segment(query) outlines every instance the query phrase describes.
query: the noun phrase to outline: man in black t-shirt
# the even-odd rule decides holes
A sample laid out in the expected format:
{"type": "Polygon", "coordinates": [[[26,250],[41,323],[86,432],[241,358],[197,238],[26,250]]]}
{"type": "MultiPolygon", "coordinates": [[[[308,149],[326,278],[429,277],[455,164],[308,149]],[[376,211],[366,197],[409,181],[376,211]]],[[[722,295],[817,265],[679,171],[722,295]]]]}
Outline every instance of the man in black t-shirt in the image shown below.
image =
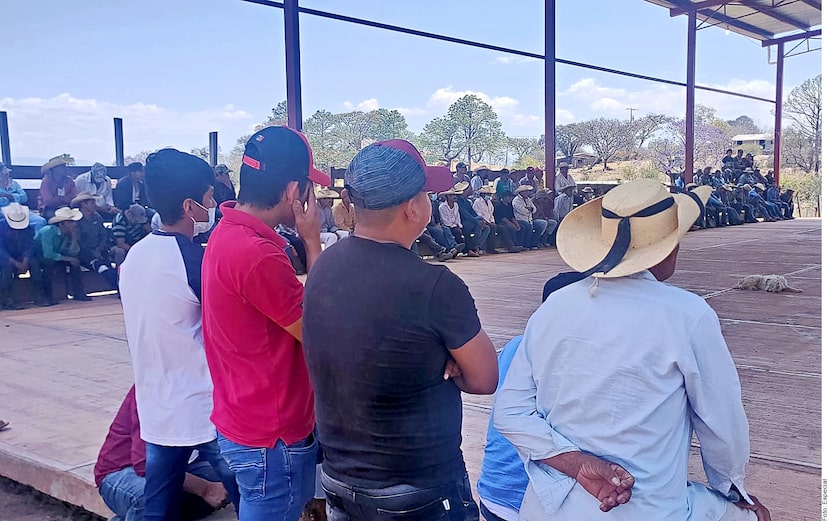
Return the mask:
{"type": "Polygon", "coordinates": [[[442,192],[453,186],[447,169],[427,167],[418,151],[406,140],[392,140],[368,145],[355,156],[345,174],[345,185],[355,206],[355,233],[326,250],[312,268],[305,287],[303,346],[314,391],[318,433],[325,450],[322,483],[327,495],[330,521],[365,520],[473,521],[479,519],[460,448],[462,409],[460,391],[476,394],[492,394],[499,380],[494,345],[481,327],[473,298],[463,281],[443,266],[427,264],[408,249],[430,220],[432,209],[427,192],[442,192]]]}
{"type": "Polygon", "coordinates": [[[504,225],[509,240],[508,242],[520,247],[524,244],[527,238],[526,230],[519,225],[513,208],[512,201],[515,196],[509,193],[502,193],[494,204],[494,217],[497,225],[504,225]]]}

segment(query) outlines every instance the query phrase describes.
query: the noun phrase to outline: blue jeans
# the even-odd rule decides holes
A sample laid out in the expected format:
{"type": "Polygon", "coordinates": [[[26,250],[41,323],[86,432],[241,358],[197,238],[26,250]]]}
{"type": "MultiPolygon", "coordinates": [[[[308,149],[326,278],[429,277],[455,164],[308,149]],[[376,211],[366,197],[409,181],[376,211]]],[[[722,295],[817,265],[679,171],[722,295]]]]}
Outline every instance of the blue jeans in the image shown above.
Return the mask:
{"type": "Polygon", "coordinates": [[[479,510],[473,499],[469,480],[466,475],[461,480],[426,489],[402,484],[380,489],[369,489],[354,487],[331,477],[323,472],[321,478],[322,486],[326,493],[328,521],[479,521],[479,510]]]}
{"type": "Polygon", "coordinates": [[[146,461],[144,499],[144,518],[149,521],[163,521],[179,519],[184,497],[183,486],[186,473],[188,469],[188,462],[193,451],[198,450],[202,459],[207,460],[225,486],[229,501],[233,503],[235,508],[239,511],[239,491],[233,476],[219,452],[219,447],[216,440],[191,447],[177,447],[163,446],[150,443],[146,443],[146,461]]]}
{"type": "Polygon", "coordinates": [[[258,448],[239,445],[219,434],[218,442],[222,455],[236,478],[241,496],[239,512],[239,521],[297,521],[302,513],[307,502],[314,497],[315,487],[315,474],[318,452],[318,442],[313,434],[298,443],[287,445],[281,440],[272,448],[258,448]]]}
{"type": "Polygon", "coordinates": [[[427,225],[427,230],[436,242],[448,250],[449,250],[456,246],[457,244],[454,237],[449,229],[444,226],[440,227],[436,225],[431,224],[427,225]]]}
{"type": "Polygon", "coordinates": [[[480,504],[481,514],[485,521],[505,521],[504,519],[489,511],[486,507],[483,502],[480,504]]]}
{"type": "MultiPolygon", "coordinates": [[[[103,478],[99,487],[99,493],[107,507],[114,512],[120,521],[144,521],[144,506],[145,478],[137,475],[133,467],[127,467],[121,470],[109,474],[103,478]]],[[[205,516],[213,510],[208,504],[196,496],[189,497],[181,513],[181,519],[199,519],[205,516]]],[[[207,462],[198,460],[188,466],[187,472],[209,481],[219,481],[218,477],[207,462]]]]}

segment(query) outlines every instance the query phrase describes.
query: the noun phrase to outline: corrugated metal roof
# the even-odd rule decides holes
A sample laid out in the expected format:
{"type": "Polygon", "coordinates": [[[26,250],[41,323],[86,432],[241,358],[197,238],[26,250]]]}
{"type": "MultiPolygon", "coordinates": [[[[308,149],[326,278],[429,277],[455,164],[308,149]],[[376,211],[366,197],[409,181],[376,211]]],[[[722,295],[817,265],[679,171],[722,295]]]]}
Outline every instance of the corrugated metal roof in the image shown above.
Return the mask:
{"type": "Polygon", "coordinates": [[[673,16],[696,8],[697,18],[708,25],[717,26],[761,41],[774,39],[821,27],[821,0],[657,0],[646,0],[647,2],[671,9],[673,16]]]}

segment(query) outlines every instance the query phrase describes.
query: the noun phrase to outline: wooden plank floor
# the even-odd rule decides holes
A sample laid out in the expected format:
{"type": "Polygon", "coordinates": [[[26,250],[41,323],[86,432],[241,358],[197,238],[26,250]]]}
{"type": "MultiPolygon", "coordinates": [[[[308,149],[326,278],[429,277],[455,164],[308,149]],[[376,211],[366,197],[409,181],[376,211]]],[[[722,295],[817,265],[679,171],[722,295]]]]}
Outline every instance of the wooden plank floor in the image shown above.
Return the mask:
{"type": "MultiPolygon", "coordinates": [[[[797,521],[819,519],[820,427],[820,346],[821,220],[799,220],[692,232],[683,243],[677,272],[670,282],[704,296],[720,315],[723,330],[739,372],[751,432],[752,456],[748,471],[748,488],[770,507],[774,519],[797,521]],[[740,277],[753,273],[786,275],[792,286],[804,289],[804,293],[771,294],[730,289],[740,277]]],[[[0,313],[0,418],[12,421],[12,427],[0,433],[0,474],[34,486],[49,494],[106,515],[107,511],[91,485],[92,466],[112,418],[132,380],[119,301],[114,297],[100,297],[89,303],[64,303],[57,307],[0,313]]],[[[544,281],[567,268],[553,249],[519,254],[455,260],[447,265],[470,285],[486,330],[499,348],[523,330],[527,319],[539,305],[544,281]]],[[[463,449],[473,483],[478,477],[492,397],[465,396],[463,449]]],[[[693,479],[704,480],[697,452],[693,450],[689,465],[693,479]]]]}

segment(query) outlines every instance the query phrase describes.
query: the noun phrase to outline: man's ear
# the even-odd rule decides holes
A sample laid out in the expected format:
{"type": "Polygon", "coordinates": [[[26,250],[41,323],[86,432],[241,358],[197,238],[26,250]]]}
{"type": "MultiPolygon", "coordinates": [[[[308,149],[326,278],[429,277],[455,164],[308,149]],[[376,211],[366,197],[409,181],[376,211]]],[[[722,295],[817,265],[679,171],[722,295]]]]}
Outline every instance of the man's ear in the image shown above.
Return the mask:
{"type": "Polygon", "coordinates": [[[282,201],[292,205],[295,200],[301,200],[301,195],[299,189],[299,185],[298,181],[290,181],[287,186],[284,192],[282,197],[282,201]]]}

